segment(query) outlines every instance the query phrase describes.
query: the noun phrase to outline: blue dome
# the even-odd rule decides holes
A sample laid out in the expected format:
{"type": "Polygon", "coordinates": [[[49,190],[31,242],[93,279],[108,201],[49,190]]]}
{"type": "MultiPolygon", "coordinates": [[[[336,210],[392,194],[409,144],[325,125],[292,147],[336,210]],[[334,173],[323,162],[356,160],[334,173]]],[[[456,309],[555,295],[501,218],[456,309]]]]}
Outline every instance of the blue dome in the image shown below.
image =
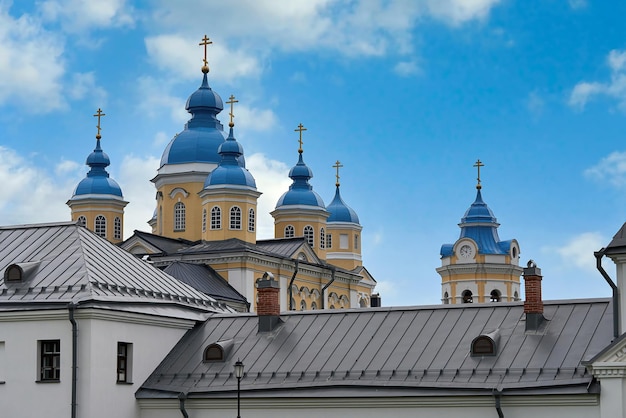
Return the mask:
{"type": "Polygon", "coordinates": [[[87,157],[86,164],[91,168],[84,179],[80,181],[75,190],[72,196],[89,195],[95,194],[104,195],[111,195],[123,197],[121,189],[117,182],[109,177],[109,173],[106,171],[106,167],[110,165],[110,160],[107,154],[102,151],[100,144],[100,140],[98,137],[95,150],[87,157]]]}
{"type": "Polygon", "coordinates": [[[216,117],[223,109],[223,102],[219,95],[209,87],[206,72],[200,87],[187,99],[186,110],[193,116],[185,125],[184,130],[173,138],[165,149],[161,159],[161,166],[168,164],[177,164],[198,162],[205,163],[219,163],[221,159],[217,149],[224,141],[223,126],[216,117]]]}
{"type": "Polygon", "coordinates": [[[243,155],[243,148],[235,139],[233,133],[233,129],[231,126],[228,138],[224,143],[220,145],[218,149],[221,156],[221,162],[208,176],[204,185],[205,188],[217,185],[228,185],[247,186],[256,189],[256,183],[251,173],[240,164],[240,159],[243,155]]]}
{"type": "Polygon", "coordinates": [[[286,205],[300,205],[320,207],[326,209],[322,199],[317,193],[312,190],[312,186],[309,184],[308,180],[313,177],[313,173],[306,165],[303,161],[302,153],[300,153],[298,163],[289,171],[289,177],[293,179],[293,182],[288,191],[284,193],[278,201],[276,208],[286,205]]]}
{"type": "MultiPolygon", "coordinates": [[[[510,249],[511,241],[500,241],[497,230],[499,225],[492,211],[483,200],[480,189],[478,189],[476,198],[461,220],[460,226],[461,230],[459,239],[464,238],[469,238],[475,241],[478,247],[478,254],[507,254],[510,249]]],[[[453,244],[444,244],[441,248],[440,253],[442,257],[451,256],[453,253],[453,244]]]]}
{"type": "Polygon", "coordinates": [[[355,211],[351,208],[345,204],[340,195],[339,186],[336,186],[336,192],[334,198],[330,204],[325,208],[331,213],[327,220],[328,223],[333,222],[347,222],[359,224],[359,219],[355,211]]]}

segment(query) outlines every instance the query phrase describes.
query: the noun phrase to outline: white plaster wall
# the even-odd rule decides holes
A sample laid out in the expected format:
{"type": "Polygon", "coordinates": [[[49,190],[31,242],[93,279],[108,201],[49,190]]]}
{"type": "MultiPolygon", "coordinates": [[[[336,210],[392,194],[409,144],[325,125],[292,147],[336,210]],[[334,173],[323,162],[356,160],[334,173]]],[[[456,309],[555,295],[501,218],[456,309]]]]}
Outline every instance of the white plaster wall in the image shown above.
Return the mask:
{"type": "Polygon", "coordinates": [[[255,283],[254,270],[242,268],[228,269],[228,280],[229,284],[245,297],[251,303],[250,310],[251,312],[255,312],[255,302],[256,298],[255,291],[255,283]]]}

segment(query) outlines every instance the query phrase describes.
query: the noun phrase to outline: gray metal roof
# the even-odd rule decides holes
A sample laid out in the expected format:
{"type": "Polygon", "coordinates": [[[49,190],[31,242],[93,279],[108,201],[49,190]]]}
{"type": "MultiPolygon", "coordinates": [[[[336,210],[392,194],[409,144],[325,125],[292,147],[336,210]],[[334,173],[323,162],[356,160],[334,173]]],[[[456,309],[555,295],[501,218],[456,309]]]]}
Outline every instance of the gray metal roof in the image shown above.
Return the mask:
{"type": "Polygon", "coordinates": [[[136,238],[144,241],[153,247],[158,249],[165,254],[170,254],[189,247],[197,243],[192,241],[186,240],[181,238],[177,239],[170,238],[157,235],[142,231],[135,230],[133,236],[126,240],[120,246],[124,248],[126,243],[136,238]]]}
{"type": "Polygon", "coordinates": [[[163,271],[181,281],[210,296],[220,300],[225,299],[240,302],[247,304],[246,298],[237,291],[210,266],[202,264],[194,264],[175,261],[167,266],[163,271]]]}
{"type": "Polygon", "coordinates": [[[214,315],[201,326],[189,331],[137,392],[137,397],[172,397],[183,391],[191,397],[232,396],[237,383],[232,374],[234,361],[241,359],[247,372],[241,382],[242,392],[251,391],[245,396],[262,396],[262,391],[271,389],[277,397],[306,387],[308,396],[334,396],[356,388],[376,394],[406,394],[409,388],[413,396],[421,392],[439,396],[475,391],[490,392],[495,389],[507,392],[586,393],[593,379],[581,362],[594,356],[610,343],[612,338],[612,312],[609,299],[545,302],[546,325],[541,332],[526,332],[523,303],[502,303],[299,312],[288,312],[280,316],[285,323],[271,333],[257,333],[258,317],[253,315],[214,315]],[[473,357],[469,353],[473,338],[497,329],[500,335],[496,356],[473,357]],[[234,344],[225,362],[202,362],[203,350],[210,344],[233,339],[234,344]]]}
{"type": "Polygon", "coordinates": [[[626,223],[624,223],[618,232],[614,236],[611,242],[607,246],[604,252],[608,255],[618,253],[625,251],[626,245],[626,223]]]}
{"type": "Polygon", "coordinates": [[[232,312],[229,308],[217,303],[214,299],[179,281],[75,223],[46,224],[0,227],[0,308],[11,309],[21,303],[48,303],[97,301],[111,303],[137,303],[172,304],[212,312],[232,312]],[[8,266],[21,263],[37,266],[18,282],[5,282],[4,274],[8,266]]]}
{"type": "Polygon", "coordinates": [[[269,252],[289,258],[295,258],[298,252],[305,243],[305,237],[297,237],[295,238],[286,238],[280,239],[260,240],[257,241],[257,247],[265,251],[269,252]]]}

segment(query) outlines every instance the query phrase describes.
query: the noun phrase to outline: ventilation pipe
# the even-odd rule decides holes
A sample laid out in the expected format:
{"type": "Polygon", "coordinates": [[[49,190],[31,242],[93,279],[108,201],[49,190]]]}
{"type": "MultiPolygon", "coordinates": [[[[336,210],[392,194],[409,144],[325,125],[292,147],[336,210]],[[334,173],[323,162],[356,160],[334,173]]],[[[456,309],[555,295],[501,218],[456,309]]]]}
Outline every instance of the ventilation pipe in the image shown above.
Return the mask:
{"type": "Polygon", "coordinates": [[[291,279],[289,283],[288,293],[289,295],[288,306],[288,310],[294,310],[292,306],[293,298],[293,292],[292,287],[297,274],[298,273],[299,263],[298,259],[296,259],[295,262],[294,272],[291,279]]]}
{"type": "Polygon", "coordinates": [[[321,302],[322,300],[321,306],[322,304],[321,309],[325,309],[325,303],[326,299],[325,292],[328,287],[335,281],[335,276],[336,268],[333,266],[329,266],[331,270],[331,279],[326,285],[322,287],[321,292],[321,302]]]}
{"type": "Polygon", "coordinates": [[[619,289],[617,286],[604,269],[602,265],[602,259],[605,254],[605,247],[600,250],[593,253],[596,258],[596,267],[597,269],[612,289],[613,318],[613,332],[615,338],[619,337],[620,333],[619,329],[620,327],[619,294],[619,289]]]}

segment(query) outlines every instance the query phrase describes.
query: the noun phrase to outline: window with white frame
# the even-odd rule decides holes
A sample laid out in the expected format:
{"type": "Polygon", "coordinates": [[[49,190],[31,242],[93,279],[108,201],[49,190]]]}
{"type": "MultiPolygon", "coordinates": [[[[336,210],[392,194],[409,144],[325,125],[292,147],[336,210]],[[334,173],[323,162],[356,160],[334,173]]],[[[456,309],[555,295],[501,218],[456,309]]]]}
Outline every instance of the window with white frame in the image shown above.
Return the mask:
{"type": "Polygon", "coordinates": [[[349,243],[348,234],[340,234],[339,239],[339,243],[340,249],[348,249],[349,243]]]}
{"type": "Polygon", "coordinates": [[[285,238],[293,238],[295,235],[295,230],[293,226],[291,225],[287,225],[285,228],[284,234],[285,238]]]}
{"type": "Polygon", "coordinates": [[[241,229],[241,210],[239,207],[235,206],[230,209],[230,229],[239,230],[241,229]]]}
{"type": "Polygon", "coordinates": [[[94,227],[94,231],[97,235],[101,237],[106,238],[106,219],[103,215],[98,215],[95,219],[94,227]]]}
{"type": "Polygon", "coordinates": [[[202,232],[204,232],[206,231],[207,219],[207,210],[205,209],[203,209],[202,218],[202,232]]]}
{"type": "Polygon", "coordinates": [[[328,233],[326,237],[326,248],[328,248],[328,249],[332,248],[332,234],[328,233]]]}
{"type": "Polygon", "coordinates": [[[119,240],[123,239],[122,238],[122,229],[121,220],[119,217],[115,217],[114,220],[114,239],[119,240]]]}
{"type": "Polygon", "coordinates": [[[303,234],[308,243],[311,247],[314,247],[314,232],[313,228],[309,225],[308,225],[304,227],[303,234]]]}
{"type": "Polygon", "coordinates": [[[323,249],[326,247],[326,241],[325,230],[326,229],[322,228],[320,230],[320,248],[323,249]]]}
{"type": "Polygon", "coordinates": [[[132,354],[133,344],[126,342],[117,342],[117,383],[132,383],[132,354]]]}
{"type": "Polygon", "coordinates": [[[359,247],[359,235],[357,234],[355,234],[354,239],[354,248],[356,251],[359,247]]]}
{"type": "Polygon", "coordinates": [[[184,231],[186,226],[186,211],[185,204],[181,202],[177,202],[174,206],[174,231],[184,231]]]}
{"type": "Polygon", "coordinates": [[[255,212],[253,208],[249,209],[248,224],[248,231],[250,232],[254,232],[255,230],[255,212]]]}
{"type": "Polygon", "coordinates": [[[82,216],[79,216],[77,220],[77,224],[81,226],[86,227],[87,221],[86,217],[81,215],[82,216]]]}
{"type": "Polygon", "coordinates": [[[211,209],[211,224],[210,229],[215,230],[221,229],[221,209],[216,206],[211,209]]]}

